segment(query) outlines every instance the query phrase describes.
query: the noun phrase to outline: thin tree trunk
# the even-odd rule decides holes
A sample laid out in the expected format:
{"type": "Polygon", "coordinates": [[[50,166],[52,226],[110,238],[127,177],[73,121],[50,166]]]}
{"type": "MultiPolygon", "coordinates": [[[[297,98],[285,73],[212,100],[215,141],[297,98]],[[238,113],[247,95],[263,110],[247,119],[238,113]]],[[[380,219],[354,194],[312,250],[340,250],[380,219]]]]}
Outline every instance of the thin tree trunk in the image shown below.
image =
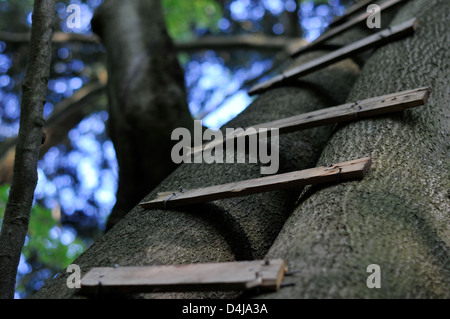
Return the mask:
{"type": "Polygon", "coordinates": [[[43,136],[43,128],[44,124],[43,109],[45,102],[50,68],[51,54],[51,42],[53,30],[52,26],[55,14],[55,0],[36,0],[34,4],[30,49],[26,73],[22,89],[22,97],[19,135],[16,150],[13,179],[3,221],[0,237],[0,298],[13,298],[17,271],[21,252],[27,232],[35,187],[37,183],[37,164],[43,136]]]}

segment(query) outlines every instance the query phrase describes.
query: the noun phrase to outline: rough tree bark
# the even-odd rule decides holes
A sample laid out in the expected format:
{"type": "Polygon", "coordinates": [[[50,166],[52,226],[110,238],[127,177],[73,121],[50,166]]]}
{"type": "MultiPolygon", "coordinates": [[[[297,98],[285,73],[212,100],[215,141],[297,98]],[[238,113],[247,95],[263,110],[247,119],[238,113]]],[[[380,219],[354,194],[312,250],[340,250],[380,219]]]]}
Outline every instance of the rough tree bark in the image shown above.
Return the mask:
{"type": "Polygon", "coordinates": [[[172,41],[167,34],[159,0],[137,0],[131,1],[107,0],[99,9],[94,20],[94,30],[100,35],[107,50],[108,87],[110,123],[110,135],[115,147],[119,166],[119,184],[116,204],[108,221],[107,229],[111,228],[120,219],[151,190],[176,168],[170,157],[172,145],[171,132],[177,127],[191,128],[193,123],[187,106],[183,72],[178,62],[172,41]]]}
{"type": "Polygon", "coordinates": [[[19,134],[16,150],[13,178],[0,235],[0,298],[13,298],[17,271],[21,252],[27,232],[35,188],[37,183],[37,163],[42,142],[44,121],[43,114],[43,107],[45,103],[49,76],[52,47],[51,42],[53,30],[52,26],[55,15],[55,0],[35,0],[32,18],[30,49],[25,78],[23,83],[19,134]]]}
{"type": "MultiPolygon", "coordinates": [[[[137,206],[120,222],[75,261],[80,267],[83,274],[95,266],[177,264],[199,262],[214,262],[263,258],[292,210],[296,199],[300,193],[301,189],[292,189],[217,201],[176,210],[144,210],[137,206]]],[[[234,120],[224,127],[245,127],[342,103],[346,98],[359,73],[359,66],[349,59],[308,76],[290,87],[275,89],[261,96],[234,120]]],[[[146,197],[147,200],[154,198],[158,192],[176,189],[181,185],[186,189],[260,177],[260,165],[240,164],[183,164],[146,197]]],[[[315,165],[319,154],[332,132],[333,127],[323,127],[280,136],[280,172],[306,168],[315,165]]],[[[36,294],[34,298],[66,298],[77,297],[76,291],[68,289],[66,283],[68,275],[64,270],[60,276],[48,284],[36,294]]],[[[168,297],[211,297],[236,296],[232,294],[201,294],[177,294],[145,295],[149,298],[168,297]]],[[[358,29],[341,36],[335,43],[346,44],[367,34],[367,30],[358,29]]],[[[295,63],[303,63],[326,53],[322,51],[315,51],[297,59],[295,63]]]]}
{"type": "Polygon", "coordinates": [[[292,268],[301,271],[289,279],[297,284],[265,297],[274,298],[450,298],[450,251],[449,140],[450,94],[448,86],[450,82],[449,64],[450,60],[448,22],[450,8],[446,0],[417,0],[409,2],[400,9],[392,24],[400,23],[414,16],[419,18],[419,28],[414,36],[379,49],[366,63],[356,84],[349,95],[348,102],[423,86],[431,86],[433,90],[428,105],[399,114],[369,119],[342,126],[327,144],[320,161],[330,163],[370,155],[374,161],[371,170],[363,181],[323,187],[314,187],[303,193],[299,205],[287,222],[267,256],[286,258],[292,268]],[[372,263],[381,267],[381,289],[369,289],[366,284],[369,274],[366,269],[372,263]]]}

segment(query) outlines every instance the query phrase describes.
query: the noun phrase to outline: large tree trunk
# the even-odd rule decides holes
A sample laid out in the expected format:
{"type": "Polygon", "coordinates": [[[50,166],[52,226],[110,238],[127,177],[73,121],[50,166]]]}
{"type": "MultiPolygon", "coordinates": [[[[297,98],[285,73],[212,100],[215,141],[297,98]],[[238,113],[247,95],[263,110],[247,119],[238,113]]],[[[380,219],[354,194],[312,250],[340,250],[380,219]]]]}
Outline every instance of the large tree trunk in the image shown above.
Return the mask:
{"type": "Polygon", "coordinates": [[[347,100],[351,101],[423,86],[432,86],[433,92],[426,106],[393,115],[364,120],[343,126],[335,133],[322,154],[320,161],[330,163],[366,156],[372,156],[373,166],[364,180],[323,187],[312,187],[304,192],[297,207],[269,252],[268,257],[281,257],[287,260],[291,268],[301,270],[295,277],[290,278],[296,285],[265,297],[274,298],[450,298],[450,254],[449,145],[449,64],[450,60],[448,22],[450,7],[447,0],[417,0],[408,2],[398,13],[392,24],[401,22],[414,16],[419,18],[419,26],[416,35],[378,49],[365,65],[357,82],[347,100]],[[366,270],[370,264],[379,264],[381,271],[381,288],[368,289],[366,283],[369,274],[366,270]]]}
{"type": "Polygon", "coordinates": [[[135,0],[131,1],[107,0],[99,9],[94,20],[94,28],[101,36],[107,52],[109,111],[110,118],[109,132],[115,147],[119,166],[119,184],[116,204],[108,221],[107,229],[111,227],[119,220],[151,190],[176,168],[170,157],[172,145],[171,132],[178,127],[191,128],[193,123],[187,106],[183,72],[178,62],[173,44],[167,33],[159,0],[135,0]]]}
{"type": "MultiPolygon", "coordinates": [[[[95,266],[178,264],[200,262],[214,262],[255,259],[264,257],[292,210],[296,199],[300,193],[301,189],[292,189],[229,199],[173,210],[145,210],[137,206],[120,222],[75,261],[85,273],[95,266]]],[[[275,89],[262,95],[234,120],[225,126],[234,128],[249,126],[342,103],[344,102],[359,73],[359,66],[349,59],[306,77],[293,86],[275,89]]],[[[260,166],[253,164],[184,164],[176,170],[145,198],[149,200],[155,198],[157,192],[177,190],[180,185],[185,189],[201,187],[252,178],[260,177],[260,166]]],[[[322,127],[286,135],[280,137],[280,172],[308,168],[315,164],[325,144],[332,133],[333,127],[322,127]]],[[[35,295],[36,298],[64,298],[73,297],[74,291],[67,288],[66,281],[68,274],[64,273],[59,277],[48,284],[35,295]]],[[[351,31],[337,39],[336,43],[348,43],[367,34],[367,29],[351,31]]],[[[202,294],[147,295],[146,297],[211,297],[236,296],[232,294],[202,294]]],[[[315,51],[302,57],[295,62],[301,63],[324,54],[324,51],[315,51]]]]}

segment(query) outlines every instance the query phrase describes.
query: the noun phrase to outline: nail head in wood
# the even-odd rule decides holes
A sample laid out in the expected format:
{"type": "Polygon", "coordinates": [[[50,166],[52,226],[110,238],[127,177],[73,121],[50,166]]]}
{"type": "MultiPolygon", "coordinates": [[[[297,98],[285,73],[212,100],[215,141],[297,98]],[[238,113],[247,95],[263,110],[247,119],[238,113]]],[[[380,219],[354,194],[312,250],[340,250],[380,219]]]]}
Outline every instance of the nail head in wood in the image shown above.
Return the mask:
{"type": "Polygon", "coordinates": [[[366,157],[333,165],[329,168],[319,167],[309,169],[248,180],[196,189],[187,190],[183,193],[179,193],[168,202],[166,201],[167,193],[158,194],[157,198],[151,201],[145,202],[140,202],[140,206],[147,209],[181,206],[222,199],[243,196],[281,189],[324,183],[334,182],[338,180],[362,179],[368,171],[372,163],[370,157],[366,157]]]}
{"type": "Polygon", "coordinates": [[[205,263],[178,265],[127,267],[115,268],[111,267],[93,268],[82,278],[80,292],[85,294],[130,293],[191,291],[234,290],[238,291],[258,288],[264,291],[275,291],[279,289],[284,276],[284,272],[286,265],[285,261],[281,259],[272,259],[267,266],[265,260],[218,263],[205,263]],[[103,275],[100,282],[100,275],[103,275]]]}
{"type": "Polygon", "coordinates": [[[416,30],[418,23],[418,19],[414,18],[391,28],[388,28],[330,53],[321,57],[287,71],[283,72],[283,76],[278,75],[269,80],[254,86],[249,90],[248,94],[253,95],[262,93],[271,88],[277,87],[318,70],[359,53],[394,40],[410,35],[416,30]]]}

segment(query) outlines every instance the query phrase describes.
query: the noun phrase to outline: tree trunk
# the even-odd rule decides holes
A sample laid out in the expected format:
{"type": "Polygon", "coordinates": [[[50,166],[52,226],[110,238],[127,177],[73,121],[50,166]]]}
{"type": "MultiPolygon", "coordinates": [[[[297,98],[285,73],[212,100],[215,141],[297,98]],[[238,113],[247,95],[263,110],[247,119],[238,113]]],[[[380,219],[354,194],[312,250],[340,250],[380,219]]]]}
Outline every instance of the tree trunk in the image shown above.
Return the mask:
{"type": "Polygon", "coordinates": [[[269,298],[450,298],[450,246],[449,153],[448,145],[450,128],[449,121],[449,44],[448,19],[450,8],[446,0],[417,0],[409,2],[400,9],[392,24],[396,24],[415,16],[419,18],[419,26],[415,36],[381,47],[366,63],[356,84],[349,95],[348,102],[418,87],[431,86],[433,91],[427,105],[398,114],[368,119],[342,126],[330,140],[320,158],[320,162],[333,163],[369,155],[373,160],[373,166],[364,180],[323,187],[311,187],[302,194],[299,205],[287,222],[267,256],[285,258],[292,269],[301,270],[296,276],[290,278],[296,285],[265,296],[269,298]],[[366,271],[370,264],[379,264],[381,272],[381,288],[368,289],[366,282],[371,273],[366,271]]]}
{"type": "Polygon", "coordinates": [[[37,163],[42,142],[44,121],[43,114],[43,107],[45,103],[49,76],[52,47],[51,42],[53,30],[55,0],[36,0],[34,4],[29,55],[27,65],[26,73],[22,88],[22,95],[19,133],[15,156],[13,178],[9,196],[5,211],[0,234],[0,299],[13,298],[14,294],[16,278],[21,252],[27,233],[34,193],[38,178],[37,173],[37,163]]]}
{"type": "Polygon", "coordinates": [[[166,31],[159,0],[139,0],[131,1],[107,0],[99,9],[94,20],[95,31],[100,34],[107,51],[108,86],[110,125],[110,135],[115,147],[119,166],[119,184],[116,204],[108,221],[108,230],[118,221],[151,190],[176,168],[170,157],[172,145],[171,132],[178,127],[191,128],[193,123],[187,106],[183,72],[178,62],[173,44],[166,31]]]}
{"type": "MultiPolygon", "coordinates": [[[[83,274],[96,266],[178,264],[200,262],[214,262],[257,259],[264,257],[292,210],[301,189],[292,189],[223,200],[174,210],[145,210],[137,206],[118,224],[106,234],[74,262],[80,266],[83,274]]],[[[231,128],[244,127],[343,103],[359,73],[359,66],[351,60],[347,60],[310,75],[290,87],[275,89],[259,97],[240,115],[225,126],[231,128]]],[[[180,185],[185,189],[202,187],[229,182],[260,177],[260,166],[255,164],[183,164],[144,199],[148,200],[153,199],[157,192],[177,190],[180,185]]],[[[332,132],[333,127],[322,127],[280,136],[280,172],[309,168],[315,164],[325,144],[332,132]]],[[[65,298],[74,297],[74,291],[66,287],[67,274],[63,272],[60,277],[48,284],[35,295],[36,298],[65,298]]],[[[197,294],[182,293],[174,294],[145,295],[149,298],[170,297],[232,297],[236,294],[201,293],[197,294]]],[[[336,42],[342,44],[350,42],[367,34],[367,30],[355,30],[341,36],[336,42]]],[[[303,63],[326,53],[322,51],[315,51],[296,59],[296,64],[303,63]]]]}

